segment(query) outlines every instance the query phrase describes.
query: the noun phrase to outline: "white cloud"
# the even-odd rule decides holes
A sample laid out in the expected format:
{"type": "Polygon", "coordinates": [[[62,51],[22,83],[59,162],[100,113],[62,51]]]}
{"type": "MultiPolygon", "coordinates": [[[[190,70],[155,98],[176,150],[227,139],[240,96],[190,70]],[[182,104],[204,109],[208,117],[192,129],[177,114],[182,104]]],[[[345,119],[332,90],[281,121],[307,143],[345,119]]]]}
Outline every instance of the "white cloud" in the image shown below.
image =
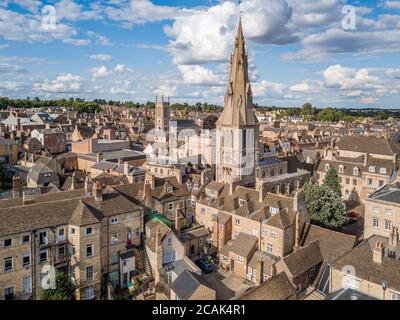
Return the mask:
{"type": "Polygon", "coordinates": [[[59,94],[60,93],[80,93],[84,91],[82,85],[83,78],[79,76],[74,75],[70,74],[59,74],[55,80],[51,81],[47,79],[40,83],[34,83],[33,88],[34,92],[59,94]]]}
{"type": "Polygon", "coordinates": [[[92,77],[95,79],[114,76],[128,76],[130,75],[135,71],[123,64],[117,64],[113,69],[109,69],[105,66],[103,65],[99,67],[92,68],[88,71],[92,73],[92,77]]]}
{"type": "Polygon", "coordinates": [[[36,13],[41,5],[42,5],[41,1],[33,0],[12,0],[9,2],[11,2],[17,5],[22,8],[27,10],[33,13],[36,13]]]}
{"type": "Polygon", "coordinates": [[[101,78],[109,75],[110,73],[110,72],[107,68],[107,67],[103,65],[103,66],[96,68],[91,68],[90,71],[92,74],[93,78],[101,78]]]}
{"type": "Polygon", "coordinates": [[[93,31],[87,31],[86,34],[91,38],[95,40],[96,44],[104,45],[105,46],[110,46],[114,45],[110,42],[109,38],[99,33],[97,33],[93,31]]]}
{"type": "Polygon", "coordinates": [[[125,95],[132,95],[135,93],[131,88],[131,81],[127,80],[120,82],[118,84],[111,87],[110,92],[112,95],[116,95],[120,94],[125,95]]]}
{"type": "Polygon", "coordinates": [[[243,27],[246,38],[259,43],[266,43],[279,44],[288,43],[298,40],[295,36],[290,33],[286,26],[291,16],[291,10],[284,0],[273,0],[268,2],[261,0],[246,0],[237,5],[232,1],[227,1],[204,10],[193,11],[190,15],[186,15],[176,18],[172,26],[167,26],[163,29],[169,37],[174,38],[170,42],[169,49],[173,56],[173,62],[176,64],[197,64],[215,61],[226,61],[229,56],[236,33],[237,24],[239,13],[242,10],[243,27]]]}
{"type": "Polygon", "coordinates": [[[133,73],[134,71],[134,70],[130,68],[123,64],[117,64],[114,69],[114,72],[118,74],[126,74],[133,73]]]}
{"type": "Polygon", "coordinates": [[[51,41],[68,39],[76,35],[77,31],[72,27],[58,22],[56,29],[48,31],[43,28],[40,16],[28,14],[24,14],[0,8],[0,36],[7,40],[17,41],[40,42],[46,43],[51,41]]]}
{"type": "Polygon", "coordinates": [[[170,81],[165,81],[165,82],[158,86],[154,91],[154,95],[168,97],[173,97],[177,95],[177,85],[174,83],[170,81]]]}
{"type": "Polygon", "coordinates": [[[90,40],[84,39],[75,39],[69,38],[71,39],[67,39],[63,40],[63,42],[77,46],[86,46],[90,44],[91,43],[90,40]]]}
{"type": "Polygon", "coordinates": [[[303,82],[301,83],[296,84],[292,86],[291,86],[289,90],[293,92],[302,93],[310,93],[314,92],[314,90],[307,82],[303,82]]]}
{"type": "Polygon", "coordinates": [[[256,97],[261,97],[275,93],[282,94],[283,91],[286,87],[286,85],[281,83],[277,83],[265,80],[260,81],[262,82],[257,83],[253,83],[252,86],[253,95],[256,97]]]}
{"type": "Polygon", "coordinates": [[[114,2],[114,6],[110,6],[103,8],[103,10],[109,19],[128,22],[124,25],[127,27],[131,27],[135,24],[141,24],[151,22],[173,19],[179,16],[187,14],[190,10],[181,9],[176,7],[168,6],[159,6],[154,4],[148,0],[133,0],[129,1],[118,1],[114,2]]]}
{"type": "Polygon", "coordinates": [[[348,68],[343,67],[340,65],[334,65],[327,68],[323,73],[324,78],[326,86],[332,88],[339,88],[343,90],[354,90],[377,89],[382,88],[382,83],[379,77],[373,76],[369,74],[369,70],[365,68],[358,69],[348,68]]]}
{"type": "Polygon", "coordinates": [[[57,21],[68,20],[74,21],[85,20],[90,20],[99,19],[100,17],[98,13],[94,11],[84,9],[83,5],[78,4],[71,0],[61,0],[55,4],[56,14],[57,21]]]}
{"type": "Polygon", "coordinates": [[[0,74],[12,74],[21,73],[25,73],[28,71],[20,67],[15,65],[5,64],[0,64],[0,74]]]}
{"type": "Polygon", "coordinates": [[[92,54],[94,55],[90,55],[89,58],[94,60],[101,61],[103,62],[112,60],[114,58],[110,55],[106,54],[92,54]]]}
{"type": "Polygon", "coordinates": [[[224,82],[221,76],[216,74],[211,70],[199,65],[179,65],[178,68],[181,73],[182,77],[185,84],[194,85],[208,86],[223,85],[224,82]]]}
{"type": "Polygon", "coordinates": [[[9,48],[9,45],[7,44],[2,44],[1,46],[0,44],[0,49],[4,49],[9,48]]]}
{"type": "Polygon", "coordinates": [[[385,1],[384,5],[386,8],[393,9],[400,9],[400,1],[385,1]]]}

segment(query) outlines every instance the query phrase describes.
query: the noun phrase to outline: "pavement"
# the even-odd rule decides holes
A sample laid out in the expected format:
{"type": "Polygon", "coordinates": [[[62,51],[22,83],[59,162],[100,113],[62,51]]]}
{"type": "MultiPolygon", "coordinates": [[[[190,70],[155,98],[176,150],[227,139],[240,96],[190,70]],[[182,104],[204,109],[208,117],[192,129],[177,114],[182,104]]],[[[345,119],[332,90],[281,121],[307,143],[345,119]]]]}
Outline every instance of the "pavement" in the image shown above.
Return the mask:
{"type": "Polygon", "coordinates": [[[216,291],[216,300],[229,300],[239,296],[249,288],[252,286],[245,280],[233,275],[231,271],[227,271],[219,268],[218,269],[208,274],[203,274],[202,276],[209,286],[216,291]]]}

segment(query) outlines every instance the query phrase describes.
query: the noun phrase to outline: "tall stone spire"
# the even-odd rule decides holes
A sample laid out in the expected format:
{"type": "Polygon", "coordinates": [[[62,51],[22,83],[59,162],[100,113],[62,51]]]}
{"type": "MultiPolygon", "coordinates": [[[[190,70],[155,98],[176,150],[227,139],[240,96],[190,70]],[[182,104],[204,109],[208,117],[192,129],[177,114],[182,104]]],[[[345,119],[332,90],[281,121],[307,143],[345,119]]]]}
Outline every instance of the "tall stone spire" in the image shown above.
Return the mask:
{"type": "Polygon", "coordinates": [[[234,51],[231,57],[230,65],[231,71],[227,91],[225,95],[224,108],[223,112],[218,120],[217,125],[228,126],[245,126],[254,125],[258,122],[252,109],[253,105],[253,99],[248,72],[248,60],[245,49],[245,42],[243,34],[242,24],[240,19],[237,33],[234,51]]]}

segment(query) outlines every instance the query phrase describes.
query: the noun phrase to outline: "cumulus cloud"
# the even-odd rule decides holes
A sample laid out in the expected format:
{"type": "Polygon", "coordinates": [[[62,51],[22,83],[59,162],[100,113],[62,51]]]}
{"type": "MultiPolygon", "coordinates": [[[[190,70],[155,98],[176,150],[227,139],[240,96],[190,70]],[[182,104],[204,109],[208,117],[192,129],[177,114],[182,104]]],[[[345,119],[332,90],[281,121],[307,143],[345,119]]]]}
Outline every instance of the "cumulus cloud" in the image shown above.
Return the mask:
{"type": "Polygon", "coordinates": [[[106,54],[92,54],[94,55],[90,55],[89,58],[94,60],[101,61],[103,62],[112,60],[114,58],[110,55],[106,54]]]}
{"type": "Polygon", "coordinates": [[[309,94],[316,93],[320,90],[318,88],[320,84],[321,83],[317,81],[313,81],[305,80],[301,82],[291,86],[289,89],[291,92],[302,94],[309,94]]]}
{"type": "Polygon", "coordinates": [[[187,14],[190,10],[181,9],[176,7],[168,6],[159,6],[148,0],[132,0],[127,2],[119,1],[115,2],[116,6],[109,6],[102,8],[108,18],[114,20],[127,22],[124,26],[131,27],[135,24],[143,24],[147,22],[152,22],[173,19],[179,16],[187,14]]]}
{"type": "Polygon", "coordinates": [[[11,0],[11,2],[15,4],[24,9],[28,10],[29,12],[36,13],[41,5],[42,5],[41,1],[33,0],[11,0]]]}
{"type": "Polygon", "coordinates": [[[239,12],[242,11],[243,27],[247,38],[259,43],[282,44],[297,41],[297,37],[290,33],[286,26],[291,16],[291,10],[284,0],[274,0],[267,2],[260,0],[248,0],[241,2],[238,6],[235,2],[227,1],[211,7],[206,10],[198,10],[186,15],[176,18],[173,24],[164,28],[164,30],[169,37],[173,38],[169,44],[169,49],[173,56],[174,63],[179,64],[198,64],[216,61],[226,61],[229,56],[232,46],[236,31],[239,12]]]}
{"type": "Polygon", "coordinates": [[[400,9],[400,1],[385,1],[384,3],[384,7],[388,8],[389,9],[400,9]]]}
{"type": "Polygon", "coordinates": [[[110,46],[114,45],[110,42],[109,38],[102,34],[92,31],[87,31],[86,33],[90,38],[94,39],[95,43],[98,44],[106,46],[110,46]]]}
{"type": "Polygon", "coordinates": [[[22,73],[26,73],[27,71],[27,70],[19,66],[7,64],[0,64],[0,74],[11,74],[22,73]]]}
{"type": "Polygon", "coordinates": [[[57,21],[68,20],[72,21],[85,20],[90,20],[99,19],[100,15],[96,11],[84,9],[84,6],[75,2],[71,0],[61,0],[55,4],[56,14],[57,21]]]}
{"type": "Polygon", "coordinates": [[[41,93],[79,93],[83,92],[82,80],[84,79],[79,76],[75,75],[69,74],[62,74],[58,75],[56,79],[52,81],[46,79],[40,83],[35,83],[33,86],[33,91],[41,93]]]}
{"type": "Polygon", "coordinates": [[[131,74],[135,71],[123,64],[117,64],[113,69],[109,69],[105,66],[103,65],[100,67],[95,67],[90,69],[89,72],[91,73],[93,78],[95,79],[114,76],[126,76],[131,74]]]}
{"type": "Polygon", "coordinates": [[[253,95],[256,97],[261,97],[266,96],[270,94],[274,94],[279,93],[277,94],[282,94],[283,90],[287,87],[286,85],[281,83],[277,83],[265,80],[261,80],[263,81],[257,83],[253,83],[252,86],[253,95]]]}
{"type": "Polygon", "coordinates": [[[110,72],[107,68],[107,67],[103,65],[103,66],[96,68],[91,68],[90,71],[92,74],[93,78],[101,78],[109,75],[110,73],[110,72]]]}
{"type": "Polygon", "coordinates": [[[343,90],[353,90],[378,89],[383,87],[381,81],[379,77],[370,75],[368,69],[362,68],[358,70],[353,68],[347,68],[340,65],[334,65],[327,68],[323,73],[325,83],[328,88],[339,88],[343,90]]]}
{"type": "Polygon", "coordinates": [[[197,65],[181,65],[177,67],[181,73],[182,77],[185,84],[193,85],[208,86],[223,85],[224,83],[222,76],[214,73],[213,71],[203,66],[197,65]]]}
{"type": "Polygon", "coordinates": [[[64,39],[63,42],[77,46],[86,46],[90,44],[91,43],[90,40],[86,39],[76,39],[70,38],[68,39],[64,39]]]}
{"type": "Polygon", "coordinates": [[[177,95],[177,84],[171,81],[166,81],[160,85],[155,89],[153,93],[158,96],[173,97],[177,95]]]}

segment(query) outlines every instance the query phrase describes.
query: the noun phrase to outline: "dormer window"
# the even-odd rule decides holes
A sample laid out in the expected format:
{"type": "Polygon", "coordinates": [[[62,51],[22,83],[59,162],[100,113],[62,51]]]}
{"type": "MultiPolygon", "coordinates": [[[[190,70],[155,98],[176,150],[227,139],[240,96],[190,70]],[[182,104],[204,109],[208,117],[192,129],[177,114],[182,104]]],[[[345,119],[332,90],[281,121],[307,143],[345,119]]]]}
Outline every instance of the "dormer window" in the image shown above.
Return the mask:
{"type": "Polygon", "coordinates": [[[382,174],[386,174],[387,173],[387,169],[385,168],[380,168],[380,173],[382,174]]]}
{"type": "Polygon", "coordinates": [[[245,199],[239,199],[239,205],[241,206],[245,205],[246,201],[245,199]]]}
{"type": "Polygon", "coordinates": [[[170,193],[174,192],[173,191],[173,187],[172,186],[168,186],[167,188],[167,192],[170,193]]]}
{"type": "Polygon", "coordinates": [[[327,173],[330,169],[330,164],[326,164],[325,166],[325,170],[327,173]]]}
{"type": "Polygon", "coordinates": [[[369,166],[369,172],[374,173],[375,173],[375,166],[369,166]]]}
{"type": "Polygon", "coordinates": [[[339,165],[339,173],[343,173],[344,171],[344,166],[343,165],[339,165]]]}
{"type": "Polygon", "coordinates": [[[353,167],[353,175],[358,175],[359,174],[359,170],[356,166],[354,169],[353,167]]]}

